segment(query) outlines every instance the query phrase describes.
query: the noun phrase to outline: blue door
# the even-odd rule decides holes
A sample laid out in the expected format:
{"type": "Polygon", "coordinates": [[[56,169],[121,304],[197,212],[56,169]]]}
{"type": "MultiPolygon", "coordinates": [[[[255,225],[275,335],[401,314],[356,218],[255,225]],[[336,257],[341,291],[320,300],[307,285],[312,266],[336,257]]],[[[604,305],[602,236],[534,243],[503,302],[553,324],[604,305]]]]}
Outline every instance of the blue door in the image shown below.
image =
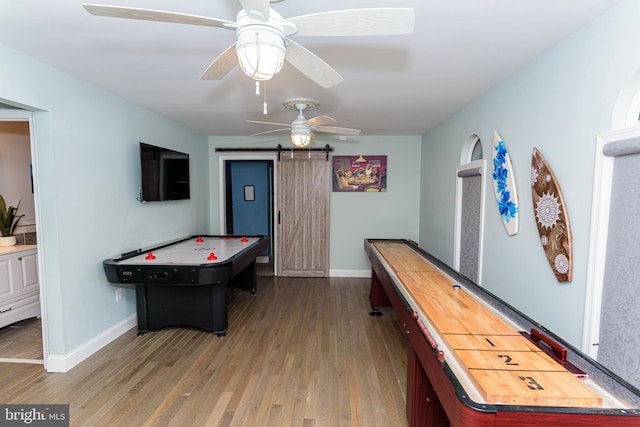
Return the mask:
{"type": "Polygon", "coordinates": [[[272,198],[272,160],[231,160],[226,162],[227,192],[227,233],[237,235],[261,235],[268,236],[269,244],[261,256],[271,256],[272,228],[271,214],[272,198]]]}

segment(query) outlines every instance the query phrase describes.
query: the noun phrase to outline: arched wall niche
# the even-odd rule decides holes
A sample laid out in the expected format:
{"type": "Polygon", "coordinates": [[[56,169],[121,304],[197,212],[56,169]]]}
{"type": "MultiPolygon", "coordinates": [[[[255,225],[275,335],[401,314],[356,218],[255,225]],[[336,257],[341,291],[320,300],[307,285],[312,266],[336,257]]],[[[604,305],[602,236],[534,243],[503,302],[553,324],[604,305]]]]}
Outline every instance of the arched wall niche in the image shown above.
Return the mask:
{"type": "Polygon", "coordinates": [[[613,110],[611,125],[611,130],[627,128],[638,125],[640,117],[640,68],[632,76],[620,92],[613,110]]]}

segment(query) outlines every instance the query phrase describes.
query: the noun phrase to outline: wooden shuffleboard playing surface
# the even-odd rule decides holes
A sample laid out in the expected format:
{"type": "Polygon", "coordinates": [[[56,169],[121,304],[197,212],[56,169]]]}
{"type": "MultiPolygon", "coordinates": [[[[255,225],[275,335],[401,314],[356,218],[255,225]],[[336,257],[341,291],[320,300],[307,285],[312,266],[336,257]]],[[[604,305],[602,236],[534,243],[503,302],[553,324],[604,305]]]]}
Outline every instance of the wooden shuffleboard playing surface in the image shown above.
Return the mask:
{"type": "Polygon", "coordinates": [[[409,296],[417,305],[434,331],[430,331],[440,340],[439,347],[445,349],[445,358],[453,357],[462,368],[486,403],[534,406],[599,408],[603,405],[601,396],[532,343],[511,325],[446,275],[402,242],[374,242],[375,248],[390,266],[409,296]]]}

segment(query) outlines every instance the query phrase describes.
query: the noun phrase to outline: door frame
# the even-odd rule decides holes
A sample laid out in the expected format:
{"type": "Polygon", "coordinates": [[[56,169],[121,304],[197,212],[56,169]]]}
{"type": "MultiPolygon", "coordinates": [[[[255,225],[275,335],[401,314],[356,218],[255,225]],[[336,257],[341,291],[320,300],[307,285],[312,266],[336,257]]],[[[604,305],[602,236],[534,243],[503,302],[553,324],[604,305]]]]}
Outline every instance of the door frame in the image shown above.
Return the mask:
{"type": "MultiPolygon", "coordinates": [[[[6,109],[0,108],[0,121],[29,122],[29,132],[31,156],[34,191],[35,216],[36,226],[36,236],[43,236],[39,191],[37,149],[36,148],[35,121],[32,112],[24,109],[6,109]]],[[[48,343],[47,310],[45,286],[46,280],[44,273],[44,254],[41,246],[38,244],[37,256],[39,293],[41,317],[41,329],[43,349],[43,367],[47,371],[48,349],[48,343]]]]}
{"type": "Polygon", "coordinates": [[[460,257],[462,233],[462,200],[463,178],[458,175],[461,171],[476,169],[481,169],[480,203],[479,222],[478,258],[477,275],[477,284],[481,286],[482,280],[483,252],[485,205],[486,181],[486,160],[475,160],[466,164],[457,166],[456,169],[456,185],[454,215],[454,231],[453,254],[452,266],[458,272],[460,268],[460,257]]]}
{"type": "Polygon", "coordinates": [[[227,234],[226,225],[226,184],[226,161],[233,160],[251,161],[258,160],[271,160],[273,165],[273,191],[271,195],[271,204],[272,210],[271,214],[274,223],[272,229],[273,236],[272,247],[272,251],[274,275],[278,277],[277,256],[277,245],[278,237],[276,224],[278,208],[277,204],[278,186],[277,174],[278,172],[278,158],[277,153],[271,154],[256,154],[250,153],[243,155],[234,154],[226,155],[220,155],[219,160],[219,218],[220,222],[219,226],[222,234],[227,234]]]}

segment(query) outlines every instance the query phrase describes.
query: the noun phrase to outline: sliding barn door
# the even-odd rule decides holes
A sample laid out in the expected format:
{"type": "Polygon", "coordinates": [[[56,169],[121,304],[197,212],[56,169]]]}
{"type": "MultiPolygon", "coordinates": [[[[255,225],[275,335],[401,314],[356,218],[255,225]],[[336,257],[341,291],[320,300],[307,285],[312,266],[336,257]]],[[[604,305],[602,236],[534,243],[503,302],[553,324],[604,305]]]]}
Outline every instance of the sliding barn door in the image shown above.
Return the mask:
{"type": "Polygon", "coordinates": [[[311,153],[311,159],[308,152],[295,152],[292,159],[289,153],[284,153],[278,167],[278,241],[277,272],[278,276],[329,277],[329,222],[330,180],[330,162],[326,160],[326,153],[311,153]]]}

